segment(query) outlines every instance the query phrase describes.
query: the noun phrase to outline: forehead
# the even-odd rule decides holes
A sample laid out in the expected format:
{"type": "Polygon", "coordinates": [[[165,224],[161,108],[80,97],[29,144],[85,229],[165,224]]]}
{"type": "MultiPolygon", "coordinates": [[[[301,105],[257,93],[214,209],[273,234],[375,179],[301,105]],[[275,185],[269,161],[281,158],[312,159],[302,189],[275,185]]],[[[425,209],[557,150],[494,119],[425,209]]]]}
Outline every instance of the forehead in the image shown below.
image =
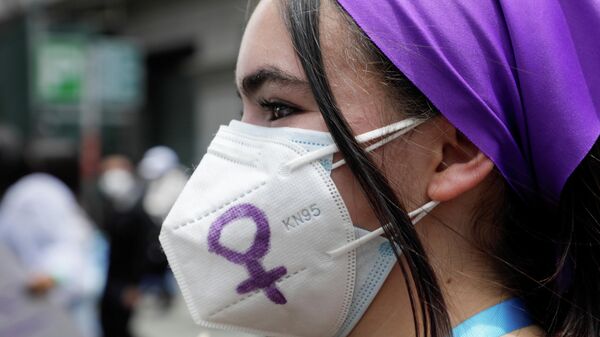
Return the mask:
{"type": "Polygon", "coordinates": [[[252,73],[262,68],[270,68],[275,67],[301,78],[305,78],[303,71],[295,53],[291,39],[281,14],[281,7],[283,4],[278,0],[262,0],[255,10],[247,25],[241,45],[236,70],[237,82],[247,74],[252,73]]]}

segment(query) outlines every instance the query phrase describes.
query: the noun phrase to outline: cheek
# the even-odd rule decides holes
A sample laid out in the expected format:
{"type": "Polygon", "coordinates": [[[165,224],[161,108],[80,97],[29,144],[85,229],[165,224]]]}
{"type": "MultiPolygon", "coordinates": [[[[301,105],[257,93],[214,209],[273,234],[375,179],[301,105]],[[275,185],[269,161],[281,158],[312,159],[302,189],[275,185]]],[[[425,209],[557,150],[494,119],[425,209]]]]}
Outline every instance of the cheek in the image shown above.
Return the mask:
{"type": "MultiPolygon", "coordinates": [[[[408,143],[400,141],[396,143],[391,143],[386,147],[373,152],[373,161],[376,166],[382,168],[383,172],[400,201],[408,211],[418,208],[427,201],[426,192],[427,179],[416,168],[425,165],[426,155],[422,150],[415,149],[408,143]]],[[[332,172],[332,177],[347,207],[354,224],[364,229],[372,231],[381,226],[367,199],[365,192],[347,166],[342,166],[332,172]]],[[[334,162],[340,159],[340,155],[336,154],[334,162]]]]}
{"type": "Polygon", "coordinates": [[[400,201],[408,212],[413,210],[421,206],[428,201],[426,197],[427,177],[427,153],[423,148],[411,143],[411,138],[403,140],[398,140],[389,144],[378,152],[377,152],[375,161],[377,166],[382,168],[383,172],[400,201]]]}
{"type": "MultiPolygon", "coordinates": [[[[332,171],[332,178],[335,183],[350,214],[352,222],[357,226],[371,231],[377,229],[380,225],[375,215],[370,206],[367,198],[359,183],[346,165],[332,171]]],[[[334,161],[339,160],[338,155],[335,156],[334,161]]]]}

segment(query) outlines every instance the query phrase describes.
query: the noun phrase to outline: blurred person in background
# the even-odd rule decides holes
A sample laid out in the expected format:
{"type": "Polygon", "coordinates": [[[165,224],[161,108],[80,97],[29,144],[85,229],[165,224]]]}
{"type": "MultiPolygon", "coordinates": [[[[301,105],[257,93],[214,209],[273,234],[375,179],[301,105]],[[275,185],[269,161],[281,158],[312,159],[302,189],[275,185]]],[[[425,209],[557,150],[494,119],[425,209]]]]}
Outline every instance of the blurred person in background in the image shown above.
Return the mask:
{"type": "Polygon", "coordinates": [[[78,203],[77,196],[79,189],[79,170],[77,149],[71,142],[49,139],[32,142],[26,154],[26,161],[31,173],[18,180],[8,188],[0,205],[0,242],[8,247],[15,255],[30,275],[26,288],[32,296],[42,296],[63,307],[68,311],[85,336],[96,337],[99,331],[96,308],[98,297],[103,286],[104,278],[102,263],[103,243],[93,224],[78,203]]]}
{"type": "Polygon", "coordinates": [[[148,150],[135,171],[131,160],[124,156],[116,155],[106,157],[101,166],[101,175],[98,182],[98,186],[105,201],[104,221],[102,226],[108,237],[110,243],[109,268],[106,287],[103,295],[101,309],[102,324],[105,337],[128,337],[133,335],[129,325],[134,312],[143,294],[155,293],[165,309],[169,306],[173,291],[169,285],[168,265],[158,241],[158,236],[163,218],[167,214],[188,178],[180,167],[178,157],[170,148],[160,146],[148,150]]]}
{"type": "Polygon", "coordinates": [[[133,336],[128,325],[140,297],[139,285],[143,271],[146,225],[138,206],[141,198],[141,186],[134,172],[134,167],[132,163],[127,157],[119,155],[113,155],[105,158],[101,165],[101,172],[98,182],[98,186],[104,201],[104,214],[102,227],[109,241],[109,258],[107,279],[101,302],[101,323],[104,337],[122,337],[133,336]]]}
{"type": "Polygon", "coordinates": [[[144,192],[142,202],[143,213],[147,216],[150,229],[148,233],[147,259],[146,270],[143,285],[147,292],[152,292],[157,294],[165,309],[169,306],[173,295],[173,290],[169,285],[170,274],[167,261],[158,239],[162,223],[189,178],[181,166],[178,155],[171,149],[165,146],[157,146],[147,150],[138,166],[138,173],[144,183],[144,192]]]}
{"type": "Polygon", "coordinates": [[[156,146],[146,151],[138,167],[138,172],[140,176],[146,183],[143,204],[145,210],[152,218],[159,227],[189,178],[180,165],[178,156],[173,150],[165,146],[156,146]]]}

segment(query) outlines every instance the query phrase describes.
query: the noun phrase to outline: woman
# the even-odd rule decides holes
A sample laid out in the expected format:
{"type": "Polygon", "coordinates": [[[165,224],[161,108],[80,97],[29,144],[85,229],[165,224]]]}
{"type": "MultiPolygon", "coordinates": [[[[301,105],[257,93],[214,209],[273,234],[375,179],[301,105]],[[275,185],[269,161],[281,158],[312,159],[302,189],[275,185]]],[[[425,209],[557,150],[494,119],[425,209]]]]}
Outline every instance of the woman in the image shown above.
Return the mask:
{"type": "Polygon", "coordinates": [[[600,47],[591,37],[600,35],[600,9],[590,1],[569,2],[556,0],[519,2],[473,1],[331,0],[262,0],[251,17],[242,42],[236,72],[243,109],[242,121],[223,126],[162,227],[161,241],[194,319],[204,326],[245,331],[270,336],[596,336],[600,335],[599,204],[598,155],[600,76],[597,65],[600,47]]]}

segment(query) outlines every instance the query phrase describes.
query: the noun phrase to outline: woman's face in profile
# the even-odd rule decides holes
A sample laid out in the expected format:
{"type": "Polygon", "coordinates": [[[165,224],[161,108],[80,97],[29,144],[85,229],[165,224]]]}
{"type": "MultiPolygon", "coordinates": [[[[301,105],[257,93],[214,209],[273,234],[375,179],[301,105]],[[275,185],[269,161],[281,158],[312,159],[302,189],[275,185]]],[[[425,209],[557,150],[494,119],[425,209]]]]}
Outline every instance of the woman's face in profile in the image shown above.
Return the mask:
{"type": "MultiPolygon", "coordinates": [[[[262,0],[254,12],[245,31],[239,54],[236,71],[236,82],[243,106],[242,122],[269,127],[290,127],[323,131],[328,131],[296,53],[282,15],[281,2],[277,0],[262,0]]],[[[352,42],[350,34],[341,24],[340,16],[329,2],[324,2],[321,13],[321,32],[322,50],[328,77],[333,93],[344,116],[356,135],[381,127],[404,118],[397,111],[381,85],[381,80],[371,68],[355,64],[345,51],[352,42]]],[[[417,175],[412,176],[413,168],[425,164],[426,156],[422,148],[427,142],[428,133],[421,133],[411,137],[409,141],[397,141],[377,151],[374,156],[375,162],[389,172],[394,172],[393,176],[388,174],[388,178],[401,195],[408,195],[406,202],[407,207],[417,207],[427,200],[424,192],[425,188],[417,175]],[[421,143],[421,146],[413,147],[408,144],[421,143]]],[[[349,210],[354,223],[371,231],[379,226],[360,187],[345,166],[333,171],[332,176],[349,210]]]]}

